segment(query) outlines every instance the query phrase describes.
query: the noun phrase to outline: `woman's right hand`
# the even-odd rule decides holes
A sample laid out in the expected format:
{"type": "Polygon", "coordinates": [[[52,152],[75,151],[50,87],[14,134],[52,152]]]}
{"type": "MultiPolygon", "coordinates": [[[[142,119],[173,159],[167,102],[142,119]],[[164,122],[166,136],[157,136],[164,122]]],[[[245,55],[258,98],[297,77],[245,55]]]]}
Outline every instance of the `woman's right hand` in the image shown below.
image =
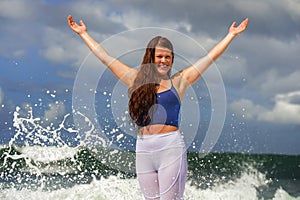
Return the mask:
{"type": "Polygon", "coordinates": [[[86,32],[87,30],[85,25],[83,21],[81,20],[79,21],[79,25],[74,21],[71,15],[69,15],[68,18],[68,23],[70,28],[76,33],[80,35],[81,34],[86,32]]]}

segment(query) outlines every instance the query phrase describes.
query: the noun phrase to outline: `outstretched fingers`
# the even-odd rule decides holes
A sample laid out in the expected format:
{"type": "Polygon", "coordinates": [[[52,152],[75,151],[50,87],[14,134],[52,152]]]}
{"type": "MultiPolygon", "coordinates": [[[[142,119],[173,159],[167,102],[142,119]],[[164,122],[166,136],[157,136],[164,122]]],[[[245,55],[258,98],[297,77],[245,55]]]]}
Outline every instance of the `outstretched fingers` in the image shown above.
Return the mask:
{"type": "Polygon", "coordinates": [[[78,25],[76,22],[76,20],[75,22],[70,14],[68,17],[68,23],[71,29],[75,32],[79,34],[80,34],[86,31],[86,27],[83,21],[84,20],[80,20],[78,25]]]}
{"type": "Polygon", "coordinates": [[[240,22],[242,23],[238,26],[242,29],[245,30],[248,24],[248,20],[249,21],[247,17],[243,22],[240,22]]]}
{"type": "Polygon", "coordinates": [[[231,26],[231,28],[234,28],[236,26],[236,22],[234,21],[231,26]]]}
{"type": "Polygon", "coordinates": [[[85,26],[84,22],[82,21],[84,20],[80,20],[79,22],[81,26],[85,26]]]}
{"type": "Polygon", "coordinates": [[[230,28],[230,33],[234,34],[232,35],[237,35],[241,33],[247,28],[248,22],[248,18],[245,19],[245,20],[241,22],[237,27],[236,25],[238,24],[235,22],[233,22],[230,28]]]}
{"type": "Polygon", "coordinates": [[[73,28],[76,24],[76,23],[73,19],[71,15],[69,15],[68,18],[68,23],[71,28],[73,28]]]}
{"type": "Polygon", "coordinates": [[[74,21],[71,15],[70,16],[69,14],[68,19],[69,24],[74,23],[74,21]]]}

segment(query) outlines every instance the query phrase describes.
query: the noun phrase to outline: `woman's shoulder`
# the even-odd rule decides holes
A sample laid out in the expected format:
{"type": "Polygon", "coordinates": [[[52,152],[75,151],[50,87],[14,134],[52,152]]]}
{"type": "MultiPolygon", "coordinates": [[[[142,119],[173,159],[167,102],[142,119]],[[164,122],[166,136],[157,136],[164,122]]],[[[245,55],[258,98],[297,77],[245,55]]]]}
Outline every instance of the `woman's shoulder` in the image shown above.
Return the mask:
{"type": "Polygon", "coordinates": [[[189,85],[187,80],[185,80],[185,79],[182,72],[184,72],[182,71],[184,70],[180,71],[176,73],[172,76],[171,75],[171,79],[173,83],[173,85],[177,91],[180,97],[181,100],[183,98],[183,94],[184,94],[189,85]]]}
{"type": "Polygon", "coordinates": [[[172,82],[174,83],[179,82],[182,77],[182,71],[179,71],[177,72],[173,75],[171,77],[172,82]]]}
{"type": "Polygon", "coordinates": [[[177,90],[179,87],[181,82],[182,76],[181,72],[180,71],[171,76],[171,80],[173,85],[177,90]]]}

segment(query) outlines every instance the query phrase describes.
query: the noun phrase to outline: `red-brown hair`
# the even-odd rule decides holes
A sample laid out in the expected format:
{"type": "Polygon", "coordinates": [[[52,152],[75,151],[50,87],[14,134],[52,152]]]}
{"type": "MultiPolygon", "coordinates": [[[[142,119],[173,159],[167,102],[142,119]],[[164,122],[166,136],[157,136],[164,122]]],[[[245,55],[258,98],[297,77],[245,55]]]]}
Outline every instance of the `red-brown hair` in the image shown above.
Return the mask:
{"type": "MultiPolygon", "coordinates": [[[[138,72],[133,85],[128,91],[129,99],[129,113],[131,118],[136,125],[140,127],[148,125],[151,121],[152,112],[151,111],[152,106],[157,103],[157,91],[159,84],[160,80],[158,78],[156,74],[156,67],[154,62],[155,56],[155,48],[159,46],[159,47],[163,47],[169,49],[172,53],[172,59],[174,59],[173,46],[171,42],[166,38],[159,36],[157,36],[150,41],[147,46],[140,68],[139,72],[138,72]]],[[[171,72],[169,71],[169,77],[171,72]]]]}

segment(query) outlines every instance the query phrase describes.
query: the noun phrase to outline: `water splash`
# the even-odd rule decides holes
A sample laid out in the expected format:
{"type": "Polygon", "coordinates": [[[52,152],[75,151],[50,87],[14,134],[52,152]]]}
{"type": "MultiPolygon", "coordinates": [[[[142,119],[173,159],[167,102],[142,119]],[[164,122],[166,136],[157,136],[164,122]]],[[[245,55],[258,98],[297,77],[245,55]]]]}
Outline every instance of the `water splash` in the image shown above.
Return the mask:
{"type": "MultiPolygon", "coordinates": [[[[72,115],[67,113],[60,122],[56,122],[56,126],[52,123],[45,125],[40,117],[35,117],[31,106],[26,106],[26,110],[17,106],[13,114],[13,126],[15,130],[15,134],[10,140],[7,146],[0,149],[0,188],[27,189],[41,191],[46,191],[72,187],[77,184],[83,184],[90,183],[94,178],[108,177],[111,175],[120,175],[133,178],[133,174],[122,173],[119,169],[123,166],[131,168],[131,171],[135,171],[132,153],[124,152],[114,149],[104,148],[107,143],[104,139],[94,134],[95,128],[91,120],[79,112],[74,112],[74,115],[80,116],[85,132],[84,137],[78,134],[78,129],[73,128],[70,122],[72,115]],[[91,140],[97,140],[102,146],[92,148],[85,143],[91,140]],[[70,142],[66,142],[65,134],[72,135],[73,141],[77,141],[77,145],[69,146],[70,142]],[[132,159],[127,159],[129,154],[132,159]]],[[[121,135],[115,138],[118,141],[122,140],[123,136],[121,135]]]]}
{"type": "Polygon", "coordinates": [[[21,108],[16,106],[16,111],[14,112],[13,119],[13,125],[15,129],[15,133],[14,137],[10,140],[9,145],[10,146],[17,143],[19,139],[25,142],[26,146],[30,143],[34,145],[39,145],[44,146],[49,145],[60,146],[67,146],[67,144],[61,137],[62,131],[66,131],[70,133],[77,133],[77,130],[70,127],[68,128],[65,127],[65,123],[70,114],[66,114],[63,119],[58,125],[58,127],[56,127],[52,124],[45,127],[42,124],[41,118],[33,116],[32,107],[28,107],[27,113],[27,117],[21,117],[21,108]]]}

